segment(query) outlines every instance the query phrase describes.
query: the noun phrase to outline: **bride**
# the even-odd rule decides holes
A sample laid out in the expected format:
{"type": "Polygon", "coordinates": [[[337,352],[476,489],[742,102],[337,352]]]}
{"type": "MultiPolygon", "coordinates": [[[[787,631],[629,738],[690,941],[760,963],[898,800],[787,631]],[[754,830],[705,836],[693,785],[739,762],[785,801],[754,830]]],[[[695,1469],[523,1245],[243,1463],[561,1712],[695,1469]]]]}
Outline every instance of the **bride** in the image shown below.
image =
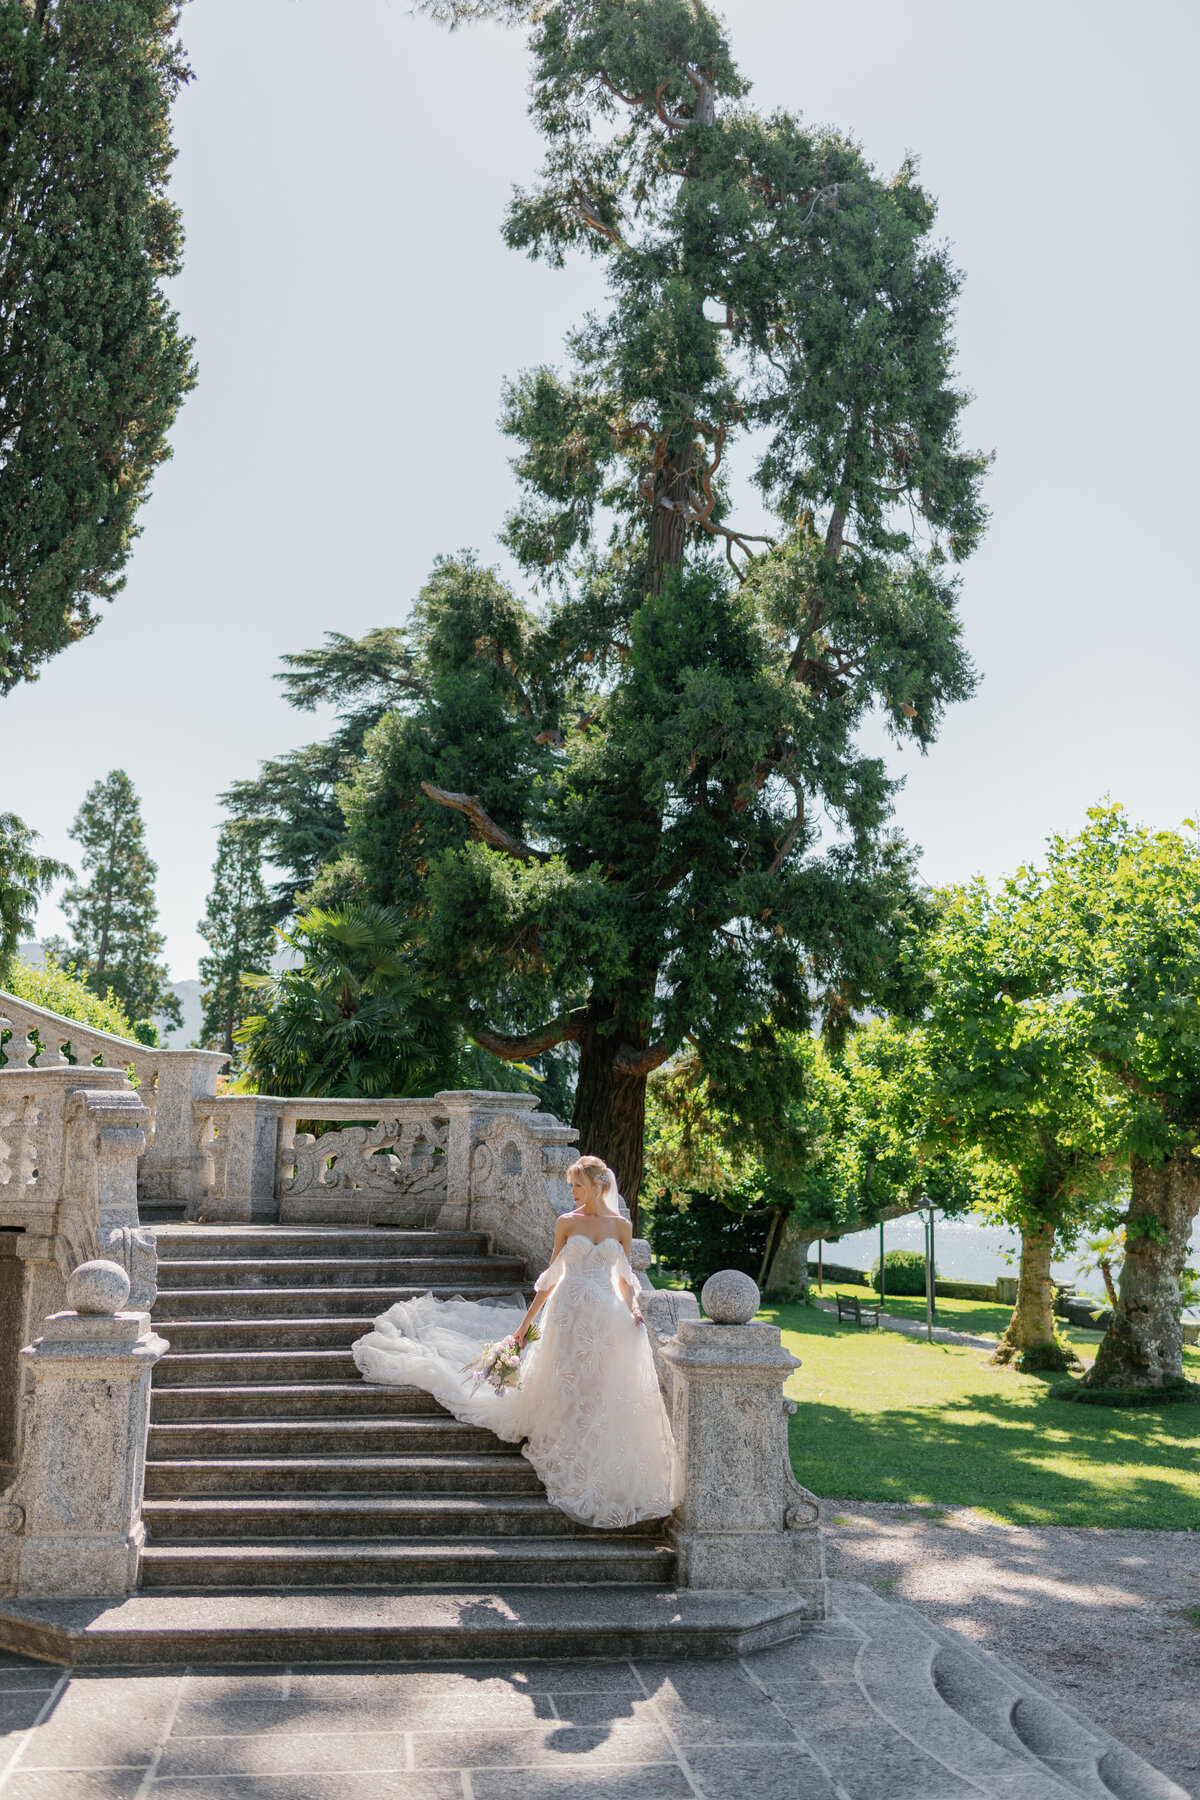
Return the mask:
{"type": "Polygon", "coordinates": [[[521,1442],[553,1505],[582,1523],[611,1529],[671,1514],[675,1451],[630,1263],[631,1226],[618,1209],[616,1179],[599,1157],[581,1156],[567,1172],[576,1208],[557,1220],[553,1259],[537,1280],[534,1298],[522,1318],[519,1307],[426,1295],[394,1305],[352,1349],[362,1376],[373,1382],[418,1386],[433,1395],[462,1422],[487,1427],[507,1442],[521,1442]],[[511,1334],[522,1347],[533,1321],[544,1311],[539,1333],[523,1352],[521,1386],[500,1393],[471,1374],[484,1344],[511,1334]]]}

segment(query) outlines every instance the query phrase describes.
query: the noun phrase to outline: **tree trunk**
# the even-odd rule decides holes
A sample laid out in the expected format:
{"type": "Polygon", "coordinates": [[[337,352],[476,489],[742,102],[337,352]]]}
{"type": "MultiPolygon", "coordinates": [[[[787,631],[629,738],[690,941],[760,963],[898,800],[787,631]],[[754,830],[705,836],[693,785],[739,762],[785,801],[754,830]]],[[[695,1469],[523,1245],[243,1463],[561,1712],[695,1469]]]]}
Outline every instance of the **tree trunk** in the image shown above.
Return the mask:
{"type": "Polygon", "coordinates": [[[772,1213],[757,1283],[761,1292],[766,1292],[768,1285],[768,1277],[784,1238],[790,1217],[789,1209],[784,1206],[775,1206],[772,1213]]]}
{"type": "Polygon", "coordinates": [[[619,1074],[613,1066],[618,1051],[631,1037],[618,1031],[602,1035],[597,1028],[606,1016],[592,1004],[580,1042],[580,1059],[572,1124],[579,1133],[578,1153],[598,1155],[611,1167],[629,1209],[636,1236],[638,1217],[638,1196],[643,1172],[646,1076],[619,1074]]]}
{"type": "Polygon", "coordinates": [[[1137,1156],[1132,1157],[1132,1195],[1125,1235],[1125,1255],[1114,1316],[1083,1385],[1092,1388],[1146,1388],[1182,1378],[1182,1333],[1178,1276],[1186,1259],[1192,1225],[1200,1206],[1200,1159],[1182,1149],[1156,1169],[1137,1156]]]}
{"type": "Polygon", "coordinates": [[[649,539],[645,585],[646,593],[657,594],[661,592],[668,571],[682,567],[685,552],[689,512],[694,498],[691,479],[694,461],[694,443],[689,443],[680,455],[666,457],[654,480],[653,500],[649,524],[649,539]]]}
{"type": "Polygon", "coordinates": [[[808,1263],[810,1247],[820,1233],[789,1218],[785,1226],[767,1270],[762,1287],[764,1292],[779,1293],[790,1299],[806,1301],[809,1289],[808,1263]]]}
{"type": "Polygon", "coordinates": [[[992,1363],[1007,1364],[1015,1357],[1031,1351],[1053,1352],[1056,1341],[1053,1315],[1050,1271],[1055,1239],[1055,1227],[1045,1223],[1037,1228],[1022,1228],[1022,1244],[1016,1303],[1007,1329],[991,1359],[992,1363]]]}

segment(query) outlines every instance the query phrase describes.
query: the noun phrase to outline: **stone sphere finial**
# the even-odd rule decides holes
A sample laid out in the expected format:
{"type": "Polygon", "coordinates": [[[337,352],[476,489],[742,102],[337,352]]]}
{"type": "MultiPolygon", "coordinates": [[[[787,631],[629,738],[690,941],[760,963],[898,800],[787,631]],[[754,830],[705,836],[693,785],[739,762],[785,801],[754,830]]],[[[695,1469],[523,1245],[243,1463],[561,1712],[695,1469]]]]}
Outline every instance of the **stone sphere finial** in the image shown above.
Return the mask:
{"type": "Polygon", "coordinates": [[[66,1300],[68,1308],[83,1316],[112,1316],[124,1307],[130,1295],[130,1277],[120,1265],[110,1260],[98,1259],[82,1263],[68,1277],[66,1285],[66,1300]]]}
{"type": "Polygon", "coordinates": [[[749,1323],[758,1310],[760,1303],[760,1291],[753,1279],[741,1271],[727,1269],[715,1272],[705,1283],[701,1292],[701,1305],[709,1320],[716,1323],[739,1325],[749,1323]]]}

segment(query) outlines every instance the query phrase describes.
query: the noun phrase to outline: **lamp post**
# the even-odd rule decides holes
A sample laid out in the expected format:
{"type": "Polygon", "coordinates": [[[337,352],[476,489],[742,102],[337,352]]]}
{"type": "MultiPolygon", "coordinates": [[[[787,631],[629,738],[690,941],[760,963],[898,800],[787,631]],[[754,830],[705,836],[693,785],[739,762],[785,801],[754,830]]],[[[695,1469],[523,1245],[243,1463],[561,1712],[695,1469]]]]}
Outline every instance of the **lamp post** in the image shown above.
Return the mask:
{"type": "Polygon", "coordinates": [[[927,1339],[932,1344],[932,1333],[935,1301],[934,1296],[934,1270],[933,1253],[934,1247],[933,1204],[926,1198],[921,1201],[917,1209],[922,1215],[925,1239],[926,1311],[927,1339]]]}
{"type": "Polygon", "coordinates": [[[881,1310],[885,1300],[885,1262],[884,1239],[884,1223],[881,1218],[879,1225],[879,1261],[880,1273],[879,1282],[880,1304],[881,1310]]]}

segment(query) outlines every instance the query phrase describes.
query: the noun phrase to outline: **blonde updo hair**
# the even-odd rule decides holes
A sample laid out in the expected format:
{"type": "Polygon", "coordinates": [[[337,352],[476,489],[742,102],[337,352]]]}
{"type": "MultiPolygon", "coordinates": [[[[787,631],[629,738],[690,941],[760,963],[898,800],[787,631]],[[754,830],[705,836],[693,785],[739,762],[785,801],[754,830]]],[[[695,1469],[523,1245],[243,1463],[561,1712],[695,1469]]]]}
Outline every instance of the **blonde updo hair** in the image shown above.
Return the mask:
{"type": "Polygon", "coordinates": [[[598,1188],[608,1207],[615,1215],[620,1213],[617,1184],[613,1172],[601,1158],[590,1153],[577,1158],[567,1171],[567,1179],[576,1174],[581,1175],[593,1187],[598,1188]]]}

